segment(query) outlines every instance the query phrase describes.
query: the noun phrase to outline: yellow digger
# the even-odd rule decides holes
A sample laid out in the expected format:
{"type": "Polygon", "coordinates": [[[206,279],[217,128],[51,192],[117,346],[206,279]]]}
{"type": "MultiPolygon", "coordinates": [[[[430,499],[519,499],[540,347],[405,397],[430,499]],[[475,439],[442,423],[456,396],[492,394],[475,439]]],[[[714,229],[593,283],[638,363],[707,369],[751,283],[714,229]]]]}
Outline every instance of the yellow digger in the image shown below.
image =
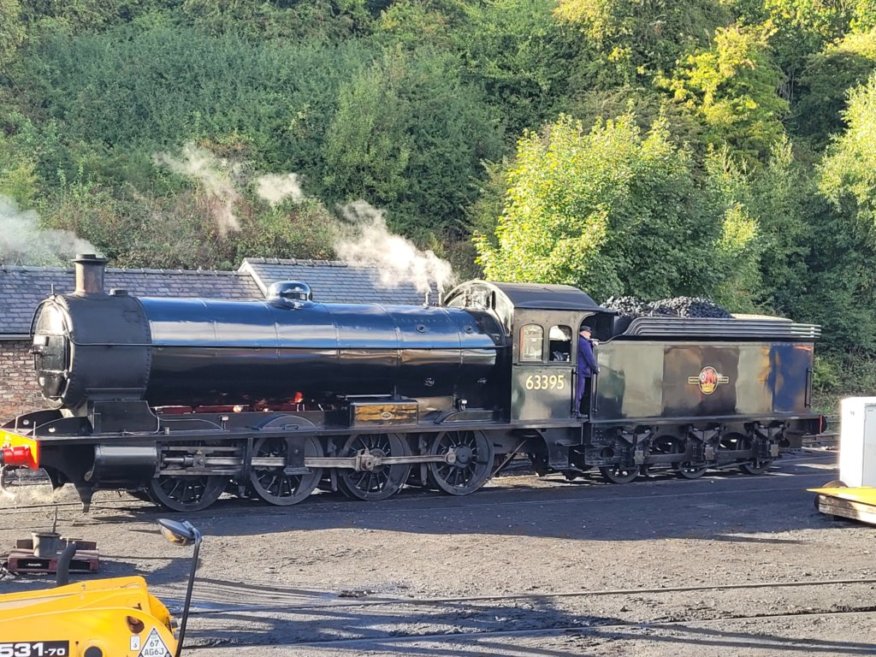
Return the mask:
{"type": "Polygon", "coordinates": [[[57,588],[0,595],[0,657],[178,657],[182,649],[202,535],[191,523],[162,519],[158,521],[163,535],[174,544],[193,545],[193,561],[178,633],[174,633],[175,623],[164,604],[148,592],[145,580],[138,576],[111,578],[67,584],[66,579],[70,561],[75,553],[75,543],[70,543],[59,559],[57,588]]]}

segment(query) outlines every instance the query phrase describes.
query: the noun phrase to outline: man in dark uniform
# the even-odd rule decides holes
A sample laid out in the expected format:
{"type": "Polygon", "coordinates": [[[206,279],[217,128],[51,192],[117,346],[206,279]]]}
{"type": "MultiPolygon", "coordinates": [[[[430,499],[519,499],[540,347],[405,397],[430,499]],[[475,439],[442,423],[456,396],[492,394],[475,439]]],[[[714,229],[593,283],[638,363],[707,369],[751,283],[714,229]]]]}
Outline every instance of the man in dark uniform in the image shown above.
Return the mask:
{"type": "Polygon", "coordinates": [[[589,412],[589,402],[587,408],[581,409],[582,399],[589,399],[591,387],[591,377],[600,372],[594,353],[590,327],[582,326],[579,333],[577,356],[577,380],[576,393],[577,407],[579,416],[586,416],[589,412]]]}

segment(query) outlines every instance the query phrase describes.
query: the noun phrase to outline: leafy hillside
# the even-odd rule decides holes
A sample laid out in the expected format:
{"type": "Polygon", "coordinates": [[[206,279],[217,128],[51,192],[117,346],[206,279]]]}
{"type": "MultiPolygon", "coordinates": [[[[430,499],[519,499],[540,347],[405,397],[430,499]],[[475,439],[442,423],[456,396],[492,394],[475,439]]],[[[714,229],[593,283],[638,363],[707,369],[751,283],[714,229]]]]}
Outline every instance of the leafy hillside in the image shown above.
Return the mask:
{"type": "Polygon", "coordinates": [[[731,309],[773,312],[824,325],[825,341],[817,378],[823,387],[851,392],[876,384],[876,181],[876,0],[37,0],[0,0],[0,208],[8,236],[3,261],[46,261],[46,249],[27,249],[40,235],[16,228],[38,220],[42,230],[67,230],[90,242],[121,266],[234,267],[244,255],[331,258],[336,237],[347,229],[344,204],[365,201],[383,212],[390,228],[451,261],[461,275],[577,284],[599,297],[630,295],[652,299],[680,294],[709,296],[731,309]],[[294,182],[294,192],[265,191],[266,180],[294,182]]]}

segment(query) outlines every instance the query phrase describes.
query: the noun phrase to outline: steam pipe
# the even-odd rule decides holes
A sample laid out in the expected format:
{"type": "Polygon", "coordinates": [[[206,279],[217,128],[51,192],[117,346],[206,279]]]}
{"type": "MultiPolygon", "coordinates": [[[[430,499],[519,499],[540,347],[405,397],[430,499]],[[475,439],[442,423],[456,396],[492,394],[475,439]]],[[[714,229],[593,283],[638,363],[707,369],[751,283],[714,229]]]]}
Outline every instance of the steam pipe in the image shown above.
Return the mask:
{"type": "Polygon", "coordinates": [[[58,560],[56,568],[56,586],[62,586],[69,583],[69,571],[72,560],[77,551],[77,543],[70,540],[67,544],[58,560]]]}

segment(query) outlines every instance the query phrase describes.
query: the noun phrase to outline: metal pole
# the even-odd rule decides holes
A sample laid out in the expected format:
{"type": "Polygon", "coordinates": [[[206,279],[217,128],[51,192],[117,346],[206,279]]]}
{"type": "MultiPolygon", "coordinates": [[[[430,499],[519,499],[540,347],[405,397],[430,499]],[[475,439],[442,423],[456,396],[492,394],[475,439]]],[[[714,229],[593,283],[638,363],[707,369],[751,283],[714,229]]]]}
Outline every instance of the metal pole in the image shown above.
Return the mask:
{"type": "Polygon", "coordinates": [[[193,554],[193,563],[189,578],[180,626],[179,638],[175,657],[180,657],[182,649],[192,595],[195,576],[199,561],[199,550],[202,538],[202,534],[187,521],[183,523],[194,533],[195,539],[193,554]]]}

